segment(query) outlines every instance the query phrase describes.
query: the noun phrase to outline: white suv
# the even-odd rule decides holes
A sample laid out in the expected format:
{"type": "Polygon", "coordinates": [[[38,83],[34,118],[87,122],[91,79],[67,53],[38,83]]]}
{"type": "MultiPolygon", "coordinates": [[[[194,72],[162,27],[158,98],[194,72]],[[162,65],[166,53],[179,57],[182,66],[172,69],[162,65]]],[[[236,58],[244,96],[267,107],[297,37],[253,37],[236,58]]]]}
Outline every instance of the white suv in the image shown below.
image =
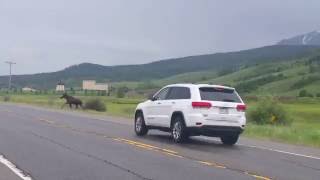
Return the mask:
{"type": "Polygon", "coordinates": [[[202,135],[216,137],[220,137],[223,144],[232,145],[236,143],[245,126],[246,122],[245,112],[246,106],[234,88],[219,85],[197,84],[174,84],[166,86],[160,90],[148,100],[138,105],[135,112],[135,131],[138,136],[146,135],[149,129],[156,129],[172,133],[172,136],[175,142],[181,142],[190,136],[195,136],[202,135]]]}

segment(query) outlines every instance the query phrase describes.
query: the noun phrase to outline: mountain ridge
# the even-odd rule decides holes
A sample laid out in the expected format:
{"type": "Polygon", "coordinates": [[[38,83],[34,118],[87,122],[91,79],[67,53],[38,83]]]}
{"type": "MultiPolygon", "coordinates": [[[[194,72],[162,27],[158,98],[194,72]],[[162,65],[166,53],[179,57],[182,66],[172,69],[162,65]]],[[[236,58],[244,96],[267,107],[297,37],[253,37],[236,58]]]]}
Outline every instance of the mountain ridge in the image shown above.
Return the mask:
{"type": "Polygon", "coordinates": [[[299,35],[286,39],[282,40],[276,44],[281,45],[320,45],[320,30],[316,30],[311,32],[299,35]]]}
{"type": "MultiPolygon", "coordinates": [[[[274,46],[269,46],[234,52],[209,54],[162,60],[145,64],[131,65],[106,66],[89,63],[83,63],[71,66],[59,71],[48,73],[43,73],[24,75],[17,75],[13,76],[13,86],[18,87],[30,86],[32,87],[41,89],[54,88],[57,82],[61,80],[70,86],[80,86],[83,79],[94,79],[98,81],[110,81],[114,82],[121,81],[144,81],[165,78],[175,75],[184,73],[209,70],[218,72],[225,70],[234,70],[242,66],[248,66],[261,63],[272,62],[290,61],[292,59],[312,54],[313,51],[320,48],[320,46],[311,46],[305,45],[301,46],[273,45],[274,46]]],[[[7,85],[7,77],[3,75],[0,79],[0,87],[5,88],[7,85]]]]}

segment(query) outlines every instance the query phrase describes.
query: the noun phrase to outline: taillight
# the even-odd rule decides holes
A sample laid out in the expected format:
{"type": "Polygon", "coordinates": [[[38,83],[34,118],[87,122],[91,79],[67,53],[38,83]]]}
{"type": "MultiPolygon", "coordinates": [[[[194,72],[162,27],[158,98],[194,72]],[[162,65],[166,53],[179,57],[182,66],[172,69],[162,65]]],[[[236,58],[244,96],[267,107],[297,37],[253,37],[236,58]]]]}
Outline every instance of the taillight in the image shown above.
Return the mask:
{"type": "Polygon", "coordinates": [[[237,110],[238,111],[244,112],[246,109],[246,105],[244,104],[239,104],[239,106],[238,104],[236,108],[237,110]]]}
{"type": "Polygon", "coordinates": [[[195,108],[211,108],[212,106],[212,104],[208,102],[192,102],[192,107],[195,108]]]}

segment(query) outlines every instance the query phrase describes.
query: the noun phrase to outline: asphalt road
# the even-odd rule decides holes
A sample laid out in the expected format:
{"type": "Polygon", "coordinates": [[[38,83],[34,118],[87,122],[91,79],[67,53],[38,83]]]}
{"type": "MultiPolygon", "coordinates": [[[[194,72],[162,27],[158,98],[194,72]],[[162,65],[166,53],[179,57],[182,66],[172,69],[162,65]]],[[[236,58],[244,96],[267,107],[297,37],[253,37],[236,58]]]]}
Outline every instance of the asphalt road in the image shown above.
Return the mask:
{"type": "MultiPolygon", "coordinates": [[[[151,130],[148,135],[142,138],[134,136],[132,121],[126,119],[88,115],[77,112],[69,112],[18,105],[6,104],[0,104],[0,155],[4,156],[25,174],[36,180],[108,180],[142,179],[185,180],[194,179],[205,180],[224,179],[228,180],[235,179],[282,179],[295,180],[320,179],[320,150],[263,141],[259,141],[242,138],[238,145],[232,147],[224,146],[213,138],[204,138],[200,137],[194,138],[183,144],[174,144],[171,140],[169,134],[151,130]]],[[[9,178],[9,170],[0,163],[0,180],[15,180],[11,173],[9,178]]]]}

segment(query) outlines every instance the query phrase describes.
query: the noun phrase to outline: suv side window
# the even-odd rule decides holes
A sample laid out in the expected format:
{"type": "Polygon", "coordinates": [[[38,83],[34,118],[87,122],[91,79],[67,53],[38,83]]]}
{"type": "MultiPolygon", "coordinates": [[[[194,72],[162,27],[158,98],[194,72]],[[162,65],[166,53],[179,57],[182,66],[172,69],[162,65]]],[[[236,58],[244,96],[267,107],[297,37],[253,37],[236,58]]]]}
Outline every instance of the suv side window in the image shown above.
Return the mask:
{"type": "Polygon", "coordinates": [[[168,95],[166,99],[190,99],[191,97],[190,89],[186,87],[171,87],[168,95]]]}
{"type": "Polygon", "coordinates": [[[155,99],[158,100],[165,100],[167,96],[169,89],[170,88],[167,88],[163,89],[158,93],[155,95],[155,99]]]}

